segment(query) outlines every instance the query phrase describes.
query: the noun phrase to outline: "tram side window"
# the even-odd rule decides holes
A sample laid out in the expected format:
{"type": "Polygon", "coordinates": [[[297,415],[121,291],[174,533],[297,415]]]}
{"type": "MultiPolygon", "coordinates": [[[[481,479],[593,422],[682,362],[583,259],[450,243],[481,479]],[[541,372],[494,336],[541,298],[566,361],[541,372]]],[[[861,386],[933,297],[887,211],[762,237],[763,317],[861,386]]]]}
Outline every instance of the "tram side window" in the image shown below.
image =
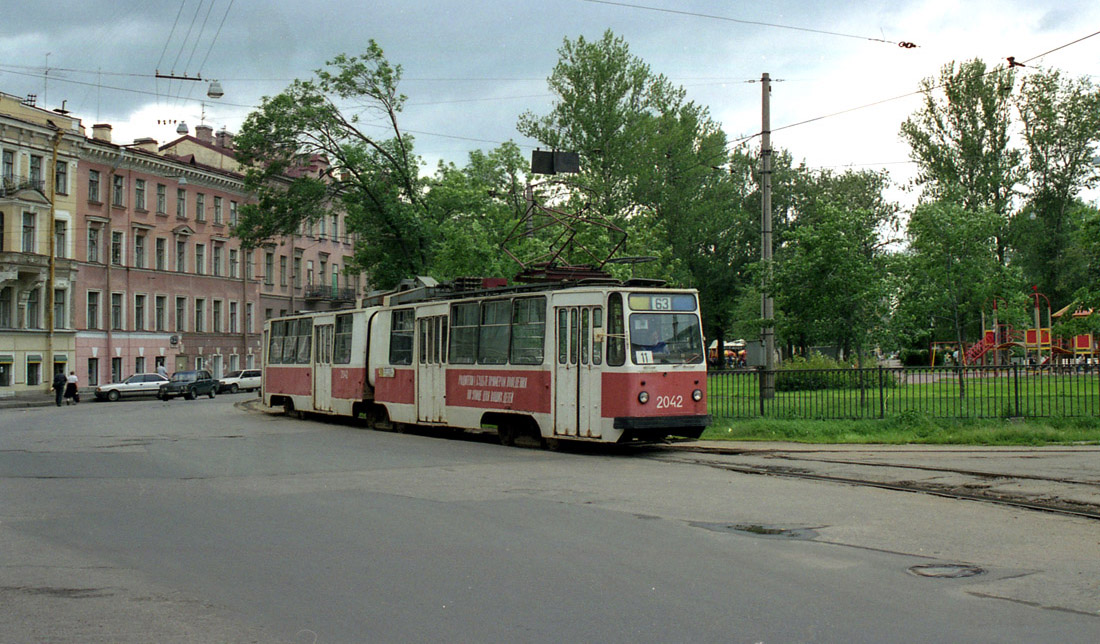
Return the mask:
{"type": "Polygon", "coordinates": [[[352,328],[352,324],[353,316],[350,314],[336,315],[335,326],[335,347],[333,359],[334,364],[349,364],[351,360],[352,328]]]}
{"type": "Polygon", "coordinates": [[[297,321],[297,354],[296,358],[293,362],[300,364],[309,364],[311,352],[312,319],[304,318],[297,321]]]}
{"type": "Polygon", "coordinates": [[[507,300],[484,302],[482,306],[482,313],[479,337],[478,364],[506,364],[508,359],[510,334],[511,302],[507,300]]]}
{"type": "Polygon", "coordinates": [[[475,302],[454,304],[451,309],[451,325],[449,350],[450,364],[475,364],[478,350],[478,337],[479,305],[475,302]]]}
{"type": "Polygon", "coordinates": [[[280,360],[281,364],[295,364],[297,355],[297,344],[298,340],[297,336],[298,320],[286,320],[286,335],[283,346],[283,351],[280,360]]]}
{"type": "Polygon", "coordinates": [[[609,296],[608,305],[607,364],[611,366],[622,366],[625,362],[626,353],[625,348],[625,326],[622,293],[613,293],[609,296]]]}
{"type": "Polygon", "coordinates": [[[414,314],[414,309],[393,310],[390,339],[390,351],[389,360],[391,364],[400,365],[413,365],[414,314]]]}
{"type": "Polygon", "coordinates": [[[268,362],[271,364],[278,364],[282,363],[282,356],[286,333],[286,321],[276,321],[271,324],[271,329],[269,341],[270,345],[268,351],[268,362]]]}
{"type": "Polygon", "coordinates": [[[516,299],[513,303],[510,361],[513,364],[536,365],[542,364],[544,356],[546,303],[544,297],[516,299]]]}

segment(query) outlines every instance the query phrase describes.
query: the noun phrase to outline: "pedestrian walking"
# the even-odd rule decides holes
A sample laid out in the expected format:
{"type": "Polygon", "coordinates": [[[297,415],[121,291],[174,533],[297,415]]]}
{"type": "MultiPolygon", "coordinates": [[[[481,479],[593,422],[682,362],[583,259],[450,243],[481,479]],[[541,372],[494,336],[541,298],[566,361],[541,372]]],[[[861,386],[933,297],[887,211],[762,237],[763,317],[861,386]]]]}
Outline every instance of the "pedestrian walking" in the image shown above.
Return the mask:
{"type": "Polygon", "coordinates": [[[52,383],[52,387],[55,392],[55,401],[57,406],[61,406],[64,393],[66,389],[67,379],[63,371],[59,371],[55,375],[52,383]]]}
{"type": "Polygon", "coordinates": [[[79,403],[78,383],[78,379],[74,371],[71,371],[68,377],[67,376],[64,397],[67,404],[74,403],[79,403]]]}

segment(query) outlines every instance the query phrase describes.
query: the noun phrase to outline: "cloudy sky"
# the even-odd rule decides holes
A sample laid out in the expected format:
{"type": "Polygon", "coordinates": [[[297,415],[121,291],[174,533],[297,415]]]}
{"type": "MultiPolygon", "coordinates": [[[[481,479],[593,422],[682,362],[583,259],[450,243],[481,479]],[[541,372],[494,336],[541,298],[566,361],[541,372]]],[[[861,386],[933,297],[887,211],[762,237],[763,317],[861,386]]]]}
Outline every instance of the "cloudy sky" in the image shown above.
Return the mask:
{"type": "Polygon", "coordinates": [[[116,144],[150,135],[163,143],[176,137],[176,126],[157,123],[172,118],[236,131],[251,107],[297,78],[306,78],[337,53],[359,54],[373,37],[404,71],[403,91],[409,98],[400,125],[416,135],[418,152],[432,168],[439,158],[463,164],[470,149],[488,149],[510,139],[533,149],[514,127],[521,112],[547,113],[552,101],[545,83],[564,38],[597,39],[608,29],[625,38],[634,54],[687,90],[689,98],[707,107],[733,139],[760,131],[760,76],[767,71],[773,80],[772,109],[773,143],[814,167],[887,168],[899,182],[912,174],[906,148],[898,139],[899,124],[918,107],[918,83],[952,61],[980,58],[992,66],[1012,56],[1032,67],[1055,67],[1100,83],[1100,34],[1100,4],[1094,0],[851,0],[846,2],[697,0],[539,0],[400,0],[393,2],[314,0],[84,0],[38,5],[35,10],[7,12],[0,40],[0,91],[19,96],[36,93],[40,107],[65,107],[86,123],[111,122],[116,144]],[[205,99],[206,84],[155,79],[156,72],[220,80],[226,94],[219,100],[205,99]]]}

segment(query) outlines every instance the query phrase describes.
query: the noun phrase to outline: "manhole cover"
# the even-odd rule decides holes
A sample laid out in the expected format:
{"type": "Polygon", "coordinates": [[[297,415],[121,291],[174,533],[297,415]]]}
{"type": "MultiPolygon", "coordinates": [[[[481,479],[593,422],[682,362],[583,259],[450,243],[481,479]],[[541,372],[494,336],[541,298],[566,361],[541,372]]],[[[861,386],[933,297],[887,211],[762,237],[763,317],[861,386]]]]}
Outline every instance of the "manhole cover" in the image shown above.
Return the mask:
{"type": "Polygon", "coordinates": [[[985,573],[982,568],[975,566],[960,564],[923,564],[909,567],[909,572],[918,576],[938,578],[960,578],[976,576],[985,573]]]}

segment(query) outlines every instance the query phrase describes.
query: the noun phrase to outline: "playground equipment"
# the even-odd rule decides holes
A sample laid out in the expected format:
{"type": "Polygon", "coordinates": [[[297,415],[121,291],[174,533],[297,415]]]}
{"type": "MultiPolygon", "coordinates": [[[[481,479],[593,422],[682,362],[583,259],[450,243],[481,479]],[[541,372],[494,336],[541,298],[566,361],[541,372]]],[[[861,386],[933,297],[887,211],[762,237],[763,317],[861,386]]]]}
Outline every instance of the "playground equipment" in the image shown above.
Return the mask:
{"type": "Polygon", "coordinates": [[[1053,320],[1068,315],[1075,317],[1090,316],[1094,311],[1076,310],[1070,314],[1070,305],[1054,313],[1048,298],[1033,286],[1029,296],[1033,301],[1032,327],[1020,331],[998,320],[999,304],[1008,302],[999,296],[992,297],[992,328],[986,326],[986,314],[983,309],[981,318],[982,328],[981,339],[977,342],[959,347],[956,342],[933,342],[931,348],[931,364],[935,364],[936,353],[945,351],[957,364],[968,365],[983,364],[1002,365],[1007,363],[1007,353],[1015,349],[1022,349],[1025,362],[1036,365],[1052,364],[1056,356],[1090,362],[1100,356],[1097,338],[1092,334],[1079,334],[1070,339],[1056,338],[1052,335],[1053,320]],[[1042,324],[1042,304],[1046,303],[1046,325],[1042,324]]]}

